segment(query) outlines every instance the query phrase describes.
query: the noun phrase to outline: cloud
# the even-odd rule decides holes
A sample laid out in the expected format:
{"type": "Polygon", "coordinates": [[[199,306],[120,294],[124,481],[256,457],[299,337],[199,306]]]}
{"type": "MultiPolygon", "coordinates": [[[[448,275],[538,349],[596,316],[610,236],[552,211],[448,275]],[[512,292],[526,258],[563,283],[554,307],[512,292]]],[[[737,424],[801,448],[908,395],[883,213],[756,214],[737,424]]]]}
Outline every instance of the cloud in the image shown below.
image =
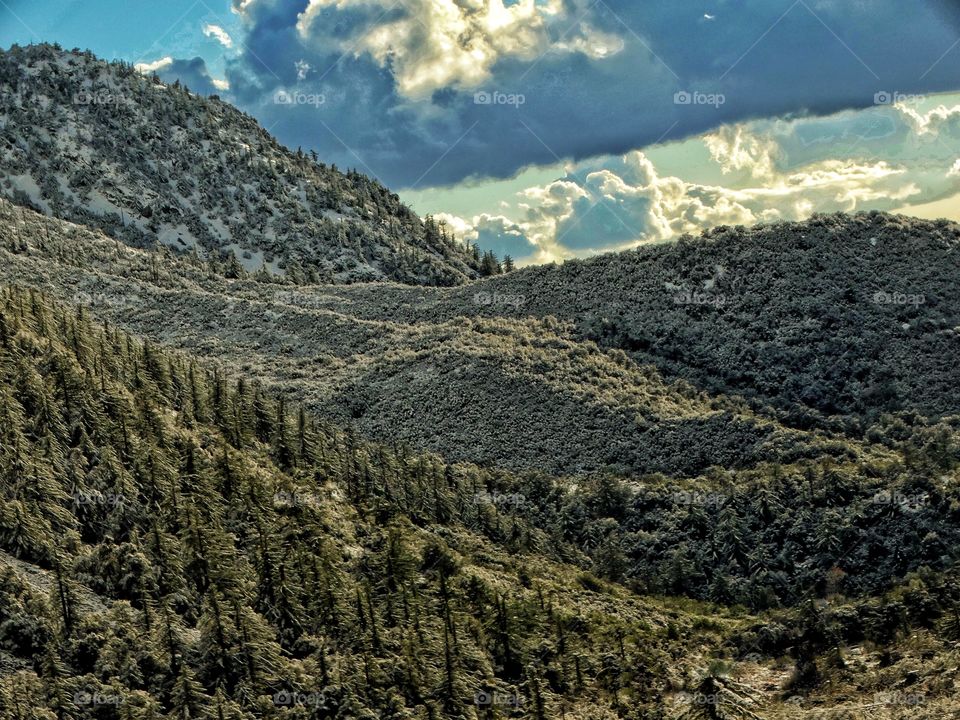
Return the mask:
{"type": "Polygon", "coordinates": [[[142,63],[135,64],[135,69],[139,72],[145,74],[155,73],[163,70],[173,64],[173,58],[168,56],[152,62],[142,63]]]}
{"type": "MultiPolygon", "coordinates": [[[[546,185],[530,187],[518,194],[515,212],[498,218],[492,241],[500,243],[506,232],[516,248],[529,241],[532,251],[523,257],[533,261],[549,261],[604,252],[674,238],[683,233],[697,234],[714,226],[805,219],[814,212],[851,211],[866,209],[895,210],[903,206],[939,200],[960,193],[960,164],[955,149],[960,141],[960,105],[953,107],[940,106],[923,111],[915,107],[889,106],[819,118],[756,121],[723,127],[700,138],[724,184],[709,183],[662,173],[646,153],[636,150],[621,156],[600,158],[569,166],[564,177],[546,185]],[[836,144],[837,137],[846,138],[843,145],[836,144]]],[[[480,228],[491,226],[488,215],[469,220],[458,218],[449,221],[462,236],[476,238],[486,250],[480,228]]]]}
{"type": "Polygon", "coordinates": [[[473,89],[492,78],[494,65],[506,59],[532,62],[549,50],[564,53],[580,53],[596,58],[609,56],[621,50],[624,44],[618,36],[600,32],[583,22],[568,30],[561,39],[554,40],[559,22],[569,22],[569,13],[562,0],[548,0],[542,3],[524,0],[505,6],[502,0],[452,2],[445,0],[406,0],[403,12],[393,12],[399,5],[389,0],[310,0],[307,9],[298,15],[296,28],[303,45],[325,51],[332,49],[356,57],[366,55],[382,69],[389,69],[395,80],[398,94],[406,99],[424,100],[443,88],[473,89]]]}
{"type": "Polygon", "coordinates": [[[220,26],[212,24],[206,24],[203,29],[203,34],[207,37],[213,38],[226,48],[233,48],[233,41],[230,35],[220,26]]]}
{"type": "Polygon", "coordinates": [[[771,180],[775,173],[776,158],[778,147],[774,139],[746,132],[744,125],[723,126],[715,132],[704,136],[704,142],[710,152],[712,158],[721,168],[724,174],[747,170],[750,176],[759,180],[771,180]]]}
{"type": "Polygon", "coordinates": [[[171,84],[177,80],[193,92],[203,95],[213,95],[229,89],[230,85],[227,80],[213,78],[210,74],[204,60],[199,56],[188,60],[165,57],[155,61],[135,65],[136,70],[144,74],[156,74],[164,83],[171,84]]]}
{"type": "MultiPolygon", "coordinates": [[[[806,0],[785,8],[765,0],[719,0],[678,3],[639,3],[634,0],[517,0],[407,0],[396,5],[388,0],[233,0],[245,34],[242,50],[227,62],[234,102],[256,116],[288,145],[313,147],[327,160],[372,174],[394,188],[453,184],[470,177],[509,177],[528,165],[620,154],[661,141],[691,137],[760,117],[831,114],[842,109],[872,107],[877,92],[927,92],[957,88],[950,55],[938,62],[956,40],[956,30],[942,20],[948,4],[931,0],[913,6],[908,14],[896,0],[806,0]],[[324,109],[275,107],[270,99],[279,86],[326,96],[324,109]],[[523,96],[523,105],[475,104],[477,90],[523,96]],[[675,104],[678,91],[723,97],[723,102],[675,104]]],[[[734,174],[739,154],[756,150],[734,145],[727,163],[734,174]]]]}

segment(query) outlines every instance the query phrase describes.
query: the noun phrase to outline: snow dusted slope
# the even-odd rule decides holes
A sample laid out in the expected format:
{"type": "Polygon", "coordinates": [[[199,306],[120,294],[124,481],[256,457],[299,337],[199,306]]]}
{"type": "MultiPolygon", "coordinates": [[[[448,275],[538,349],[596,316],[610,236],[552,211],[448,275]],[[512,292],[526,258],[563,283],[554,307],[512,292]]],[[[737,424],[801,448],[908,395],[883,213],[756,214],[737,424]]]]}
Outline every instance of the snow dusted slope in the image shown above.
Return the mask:
{"type": "Polygon", "coordinates": [[[476,277],[479,263],[468,250],[431,223],[424,223],[391,192],[378,183],[357,173],[344,173],[283,147],[250,117],[216,98],[203,98],[175,85],[168,87],[126,65],[105,63],[88,53],[68,52],[48,44],[0,52],[0,195],[48,214],[99,228],[130,245],[148,247],[162,243],[182,252],[232,256],[250,272],[263,268],[296,281],[346,282],[392,280],[408,284],[455,285],[476,277]]]}

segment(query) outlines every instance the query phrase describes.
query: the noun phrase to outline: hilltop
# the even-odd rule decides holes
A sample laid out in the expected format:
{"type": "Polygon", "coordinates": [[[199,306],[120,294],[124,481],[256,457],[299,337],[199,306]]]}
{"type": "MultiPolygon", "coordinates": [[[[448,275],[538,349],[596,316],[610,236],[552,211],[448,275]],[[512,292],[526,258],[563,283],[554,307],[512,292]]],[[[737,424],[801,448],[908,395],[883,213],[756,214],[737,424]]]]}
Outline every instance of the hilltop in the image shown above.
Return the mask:
{"type": "Polygon", "coordinates": [[[348,282],[387,280],[410,284],[455,285],[479,276],[483,259],[431,220],[423,221],[380,183],[356,172],[343,173],[310,155],[284,148],[252,118],[216,97],[201,97],[178,85],[164,85],[155,77],[145,77],[130,65],[101,61],[88,52],[68,51],[46,44],[0,51],[0,195],[50,215],[97,228],[132,246],[145,247],[168,246],[178,252],[229,260],[229,273],[263,271],[299,282],[348,282]]]}

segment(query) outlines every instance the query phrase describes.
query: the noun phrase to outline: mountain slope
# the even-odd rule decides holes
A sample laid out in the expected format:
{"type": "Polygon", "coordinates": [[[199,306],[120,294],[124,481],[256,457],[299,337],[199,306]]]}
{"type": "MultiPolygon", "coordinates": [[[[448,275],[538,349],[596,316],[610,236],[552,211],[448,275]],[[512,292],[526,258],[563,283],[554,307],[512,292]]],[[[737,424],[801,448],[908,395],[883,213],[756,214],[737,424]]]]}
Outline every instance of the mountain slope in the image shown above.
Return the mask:
{"type": "Polygon", "coordinates": [[[299,281],[350,282],[387,279],[410,284],[454,285],[476,277],[480,262],[433,223],[424,223],[384,186],[357,173],[342,173],[279,145],[255,120],[216,98],[207,99],[142,76],[130,66],[102,62],[88,53],[66,52],[47,44],[0,51],[0,194],[49,214],[99,228],[130,245],[148,247],[163,243],[177,250],[215,256],[225,254],[249,270],[265,269],[299,281]]]}
{"type": "Polygon", "coordinates": [[[473,718],[511,712],[508,697],[541,720],[562,711],[581,718],[619,718],[625,702],[656,706],[671,674],[669,653],[700,654],[746,622],[734,613],[718,615],[708,633],[678,642],[674,634],[696,622],[696,605],[680,612],[630,594],[558,562],[542,531],[478,498],[495,478],[485,472],[369,445],[272,400],[254,383],[236,382],[110,329],[100,330],[80,312],[58,308],[36,293],[4,289],[0,296],[0,406],[4,419],[0,449],[0,656],[0,714],[27,718],[44,706],[63,718],[114,717],[222,718],[473,718]],[[615,657],[595,642],[603,636],[620,645],[615,657]],[[482,692],[502,698],[491,705],[482,692]]]}
{"type": "MultiPolygon", "coordinates": [[[[666,376],[684,378],[704,390],[750,398],[758,404],[771,404],[800,426],[828,416],[842,416],[864,429],[884,412],[911,411],[934,417],[960,414],[960,364],[954,361],[960,348],[960,225],[870,212],[856,215],[818,216],[804,223],[784,223],[750,228],[718,228],[698,238],[555,266],[532,268],[522,273],[492,280],[484,291],[525,298],[524,313],[539,316],[551,314],[576,324],[581,336],[627,352],[640,363],[654,363],[666,376]]],[[[484,307],[483,314],[505,312],[484,307]]]]}
{"type": "Polygon", "coordinates": [[[0,213],[9,221],[0,225],[0,278],[44,288],[63,300],[89,305],[92,312],[135,332],[215,359],[229,367],[239,367],[304,402],[329,419],[355,425],[365,436],[438,452],[449,459],[565,474],[611,469],[627,473],[696,474],[713,465],[745,467],[764,461],[788,462],[801,457],[854,457],[863,450],[834,442],[826,435],[788,430],[756,414],[739,400],[708,395],[628,359],[621,351],[606,351],[576,336],[576,326],[544,317],[468,318],[486,311],[466,292],[379,284],[360,287],[293,287],[249,280],[226,280],[204,266],[119,246],[100,234],[3,204],[0,213]],[[85,248],[80,256],[70,252],[77,245],[85,248]]]}
{"type": "MultiPolygon", "coordinates": [[[[590,552],[595,570],[608,574],[628,563],[618,552],[618,519],[641,552],[666,566],[673,591],[694,594],[703,588],[702,568],[689,567],[698,549],[714,579],[709,592],[737,593],[748,584],[735,576],[743,568],[774,586],[795,570],[814,582],[814,570],[854,537],[849,588],[870,579],[882,557],[884,567],[917,561],[921,531],[959,508],[955,480],[938,499],[909,511],[869,501],[870,486],[850,482],[833,467],[809,489],[774,470],[767,493],[739,479],[729,503],[679,506],[669,485],[633,498],[608,480],[572,488],[543,477],[517,477],[367,443],[270,397],[257,383],[231,377],[91,321],[85,308],[65,309],[35,291],[0,289],[0,712],[4,717],[121,718],[400,718],[628,720],[652,717],[741,717],[744,706],[762,718],[873,717],[863,701],[885,692],[890,718],[916,717],[917,704],[939,718],[956,711],[954,637],[960,638],[957,578],[925,568],[888,593],[849,600],[835,593],[846,579],[835,565],[826,590],[811,586],[800,600],[829,593],[825,602],[760,617],[720,606],[642,597],[580,571],[590,552]],[[766,537],[758,548],[744,533],[788,531],[785,541],[766,537]],[[809,505],[824,517],[811,533],[809,505]],[[705,532],[682,543],[663,537],[705,532]],[[800,550],[805,563],[783,557],[800,550]]],[[[928,532],[921,545],[929,558],[956,537],[928,532]]],[[[912,450],[910,480],[934,457],[918,446],[912,450]]]]}
{"type": "Polygon", "coordinates": [[[365,434],[440,452],[446,457],[567,473],[611,467],[626,472],[697,473],[712,464],[743,467],[759,460],[787,459],[826,452],[824,441],[781,427],[818,428],[863,440],[891,425],[884,415],[915,412],[933,419],[960,415],[960,369],[951,359],[960,336],[960,253],[945,252],[957,226],[880,215],[826,218],[808,223],[761,228],[741,236],[730,233],[556,267],[531,268],[460,288],[411,288],[388,284],[295,287],[219,277],[205,269],[119,248],[99,234],[6,206],[0,245],[8,247],[0,273],[10,279],[27,279],[71,302],[77,294],[96,305],[92,310],[136,332],[244,367],[305,400],[328,417],[355,423],[365,434]],[[680,304],[669,285],[701,287],[719,265],[728,269],[713,292],[727,304],[680,304]],[[915,295],[916,305],[874,301],[877,293],[915,295]],[[86,258],[72,257],[70,246],[84,245],[86,258]],[[19,241],[28,252],[8,252],[19,241]]]}

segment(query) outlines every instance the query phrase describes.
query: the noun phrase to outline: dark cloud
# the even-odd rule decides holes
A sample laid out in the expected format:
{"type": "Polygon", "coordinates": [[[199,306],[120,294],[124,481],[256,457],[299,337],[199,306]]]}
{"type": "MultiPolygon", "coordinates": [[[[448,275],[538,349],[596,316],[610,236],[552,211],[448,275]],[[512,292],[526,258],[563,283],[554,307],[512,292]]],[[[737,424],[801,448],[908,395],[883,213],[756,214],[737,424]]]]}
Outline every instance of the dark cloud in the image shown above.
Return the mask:
{"type": "MultiPolygon", "coordinates": [[[[956,39],[956,29],[943,18],[960,18],[957,3],[935,0],[906,11],[898,0],[805,0],[795,4],[765,0],[708,0],[681,3],[616,0],[592,4],[582,0],[567,0],[565,16],[542,27],[545,54],[516,52],[502,37],[490,37],[496,54],[487,79],[477,82],[468,63],[461,72],[457,57],[436,58],[424,44],[424,28],[414,25],[408,46],[398,32],[391,38],[385,24],[410,16],[417,2],[410,0],[400,9],[390,3],[335,4],[314,12],[304,35],[295,26],[307,2],[251,1],[243,5],[246,33],[241,54],[227,66],[233,100],[291,146],[313,147],[327,160],[372,174],[395,188],[455,183],[469,177],[506,177],[528,165],[622,153],[657,142],[704,132],[724,123],[783,114],[819,114],[872,105],[877,92],[919,93],[956,89],[960,48],[937,62],[956,39]],[[398,76],[408,81],[421,60],[425,75],[451,73],[449,83],[421,96],[402,93],[398,76]],[[276,104],[271,101],[278,88],[323,96],[323,104],[276,104]],[[386,32],[377,42],[401,44],[380,55],[357,44],[375,27],[386,32]],[[477,91],[504,102],[476,103],[477,91]],[[677,92],[691,93],[687,105],[674,101],[677,92]],[[522,104],[508,100],[522,94],[522,104]]],[[[178,73],[193,72],[188,84],[197,91],[207,73],[193,61],[178,73]]],[[[517,30],[517,43],[530,39],[517,30]]]]}
{"type": "Polygon", "coordinates": [[[171,84],[176,81],[188,87],[191,91],[201,95],[213,95],[223,92],[215,87],[204,60],[198,56],[192,59],[175,59],[159,68],[153,72],[165,83],[171,84]]]}
{"type": "Polygon", "coordinates": [[[931,3],[942,16],[953,28],[956,32],[960,33],[960,0],[931,0],[931,3]]]}

